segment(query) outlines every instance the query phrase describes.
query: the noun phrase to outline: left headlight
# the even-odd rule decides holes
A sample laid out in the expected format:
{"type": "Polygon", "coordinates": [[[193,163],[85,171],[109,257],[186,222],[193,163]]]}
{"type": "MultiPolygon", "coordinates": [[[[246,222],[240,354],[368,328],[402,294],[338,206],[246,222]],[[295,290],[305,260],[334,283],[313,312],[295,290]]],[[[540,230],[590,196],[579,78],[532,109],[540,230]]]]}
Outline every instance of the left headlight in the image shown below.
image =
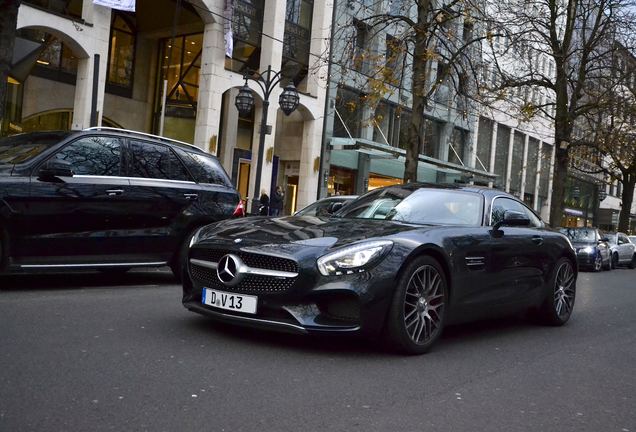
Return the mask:
{"type": "Polygon", "coordinates": [[[190,239],[189,246],[190,249],[199,239],[200,237],[200,235],[204,227],[199,227],[194,233],[190,239]]]}
{"type": "Polygon", "coordinates": [[[320,272],[323,276],[350,274],[359,271],[363,271],[382,257],[389,252],[393,245],[393,242],[387,240],[385,241],[374,241],[362,243],[346,247],[330,253],[321,257],[317,261],[317,265],[320,272]]]}

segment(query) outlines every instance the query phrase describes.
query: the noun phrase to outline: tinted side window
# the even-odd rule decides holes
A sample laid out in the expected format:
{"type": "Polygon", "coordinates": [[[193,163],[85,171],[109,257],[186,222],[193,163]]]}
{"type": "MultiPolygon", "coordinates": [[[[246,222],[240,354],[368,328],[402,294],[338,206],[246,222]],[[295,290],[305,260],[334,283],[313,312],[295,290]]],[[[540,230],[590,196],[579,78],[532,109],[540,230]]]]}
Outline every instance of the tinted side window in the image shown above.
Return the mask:
{"type": "Polygon", "coordinates": [[[532,212],[522,204],[512,199],[506,198],[496,198],[494,201],[491,212],[491,226],[503,220],[504,212],[508,210],[525,213],[531,221],[530,226],[535,227],[540,227],[541,225],[540,219],[532,212]]]}
{"type": "Polygon", "coordinates": [[[176,155],[168,147],[140,141],[135,141],[131,140],[131,157],[130,176],[137,177],[172,180],[191,181],[191,179],[185,168],[176,155]]]}
{"type": "Polygon", "coordinates": [[[70,162],[75,175],[119,176],[121,169],[121,140],[113,137],[101,137],[95,136],[80,139],[71,143],[55,154],[54,159],[70,162]]]}
{"type": "Polygon", "coordinates": [[[180,149],[176,149],[177,152],[192,174],[197,182],[202,183],[215,184],[227,186],[231,185],[229,180],[224,170],[218,161],[214,158],[187,151],[180,149]]]}

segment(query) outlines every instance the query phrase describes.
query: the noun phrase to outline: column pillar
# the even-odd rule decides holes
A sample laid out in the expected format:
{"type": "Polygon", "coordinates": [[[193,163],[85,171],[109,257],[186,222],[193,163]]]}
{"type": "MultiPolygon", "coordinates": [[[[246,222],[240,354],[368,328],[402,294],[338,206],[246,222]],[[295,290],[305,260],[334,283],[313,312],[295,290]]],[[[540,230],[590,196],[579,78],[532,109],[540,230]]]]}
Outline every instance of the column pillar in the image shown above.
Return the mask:
{"type": "MultiPolygon", "coordinates": [[[[261,36],[261,48],[260,73],[264,73],[270,65],[274,71],[278,72],[281,66],[282,58],[282,41],[284,37],[284,28],[286,3],[275,0],[265,0],[264,4],[263,27],[262,33],[271,37],[261,36]]],[[[269,98],[268,123],[271,127],[271,133],[265,136],[260,187],[269,197],[270,193],[273,163],[267,161],[267,155],[270,148],[273,156],[273,151],[276,133],[277,117],[279,110],[278,100],[282,90],[279,86],[275,86],[269,98]]],[[[262,191],[254,191],[258,159],[262,105],[257,104],[254,124],[255,134],[253,138],[250,178],[250,191],[249,196],[258,200],[262,191]]],[[[257,84],[251,82],[249,86],[262,96],[262,93],[257,84]]]]}
{"type": "Polygon", "coordinates": [[[231,86],[224,74],[225,53],[222,23],[207,23],[204,28],[203,47],[199,80],[199,89],[194,139],[194,144],[198,147],[213,154],[218,154],[219,145],[218,141],[223,91],[231,86]]]}
{"type": "Polygon", "coordinates": [[[529,134],[525,134],[523,153],[522,172],[521,177],[520,194],[520,198],[523,202],[524,198],[527,172],[528,150],[529,146],[529,134]]]}
{"type": "Polygon", "coordinates": [[[368,188],[369,175],[370,169],[370,158],[368,154],[362,153],[358,153],[358,167],[357,174],[356,183],[355,187],[357,195],[361,195],[367,192],[368,188]]]}
{"type": "MultiPolygon", "coordinates": [[[[489,166],[489,172],[495,172],[495,166],[497,145],[498,123],[493,120],[493,126],[492,131],[490,155],[489,166]]],[[[488,185],[491,189],[494,185],[494,182],[490,181],[488,185]]]]}
{"type": "Polygon", "coordinates": [[[538,146],[537,154],[535,155],[537,159],[537,165],[536,172],[532,174],[534,174],[536,179],[535,182],[534,197],[533,204],[533,208],[535,211],[539,211],[538,205],[539,201],[540,186],[541,176],[541,166],[542,162],[541,153],[543,145],[543,141],[539,141],[538,146]]]}
{"type": "Polygon", "coordinates": [[[508,146],[508,155],[506,168],[506,172],[505,191],[509,193],[510,192],[511,178],[511,170],[513,154],[515,129],[511,127],[510,134],[508,146]]]}
{"type": "Polygon", "coordinates": [[[227,172],[232,176],[234,150],[237,142],[239,114],[234,104],[235,98],[238,93],[237,89],[233,88],[228,91],[223,103],[223,124],[221,125],[222,131],[221,136],[221,140],[217,154],[220,155],[220,161],[227,172]]]}
{"type": "Polygon", "coordinates": [[[541,213],[541,217],[545,220],[549,220],[550,216],[550,212],[552,195],[553,183],[554,173],[555,153],[555,149],[556,145],[553,145],[551,154],[549,170],[548,171],[549,178],[548,183],[548,194],[545,203],[542,208],[541,213]]]}
{"type": "Polygon", "coordinates": [[[298,208],[302,208],[314,202],[316,198],[319,182],[319,170],[320,146],[316,144],[320,142],[322,135],[322,119],[312,120],[304,121],[299,172],[299,185],[297,197],[298,208]]]}

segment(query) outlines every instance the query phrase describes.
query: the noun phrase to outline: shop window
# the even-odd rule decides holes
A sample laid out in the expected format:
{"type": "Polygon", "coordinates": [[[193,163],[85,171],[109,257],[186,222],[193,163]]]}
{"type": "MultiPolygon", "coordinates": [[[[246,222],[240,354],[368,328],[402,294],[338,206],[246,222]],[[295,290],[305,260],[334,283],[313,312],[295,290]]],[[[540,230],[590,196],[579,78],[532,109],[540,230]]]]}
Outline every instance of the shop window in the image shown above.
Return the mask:
{"type": "Polygon", "coordinates": [[[368,51],[370,35],[371,31],[370,26],[358,20],[353,20],[354,27],[354,36],[352,41],[351,52],[352,69],[364,73],[368,70],[369,62],[369,55],[368,51]]]}
{"type": "Polygon", "coordinates": [[[313,11],[313,0],[287,0],[286,7],[286,15],[282,62],[281,68],[285,76],[292,80],[297,87],[307,75],[308,71],[313,11]]]}
{"type": "Polygon", "coordinates": [[[134,28],[128,16],[121,13],[115,12],[113,16],[110,39],[107,78],[107,91],[123,96],[132,97],[134,65],[136,37],[134,28]]]}
{"type": "Polygon", "coordinates": [[[362,115],[363,111],[362,106],[362,101],[359,93],[343,88],[339,88],[337,92],[335,109],[336,109],[333,135],[336,137],[342,137],[349,138],[350,136],[354,138],[360,137],[361,129],[362,115]]]}
{"type": "Polygon", "coordinates": [[[452,134],[450,146],[448,156],[448,161],[460,165],[465,165],[466,161],[466,155],[465,155],[467,148],[468,132],[462,129],[454,128],[452,134]]]}
{"type": "Polygon", "coordinates": [[[386,35],[385,69],[385,77],[390,84],[399,85],[400,72],[405,50],[404,43],[399,39],[390,35],[386,35]]]}
{"type": "Polygon", "coordinates": [[[509,141],[511,129],[502,125],[498,125],[497,139],[495,161],[495,169],[494,173],[498,175],[497,182],[497,187],[503,189],[505,188],[507,178],[506,177],[506,172],[508,160],[509,148],[509,141]]]}
{"type": "Polygon", "coordinates": [[[523,164],[524,142],[525,137],[523,133],[515,130],[513,144],[513,153],[510,173],[511,179],[510,192],[516,196],[520,193],[523,171],[523,164]]]}
{"type": "Polygon", "coordinates": [[[549,179],[551,172],[551,160],[553,148],[551,145],[544,143],[540,151],[541,164],[540,175],[540,183],[539,194],[541,198],[547,199],[548,193],[549,179]]]}
{"type": "Polygon", "coordinates": [[[24,3],[61,15],[73,18],[81,19],[82,13],[82,0],[24,0],[24,3]]]}
{"type": "Polygon", "coordinates": [[[232,32],[233,36],[233,45],[232,58],[226,58],[225,68],[240,73],[259,70],[260,66],[261,41],[263,17],[263,0],[235,0],[233,4],[232,32]]]}
{"type": "Polygon", "coordinates": [[[525,189],[526,193],[534,194],[536,184],[537,176],[537,170],[539,147],[539,141],[535,138],[530,138],[528,145],[528,152],[526,174],[526,184],[525,189]]]}
{"type": "Polygon", "coordinates": [[[480,117],[477,142],[477,157],[476,168],[480,170],[490,171],[489,163],[490,165],[491,148],[493,128],[493,121],[484,117],[480,117]]]}
{"type": "Polygon", "coordinates": [[[17,32],[15,36],[40,44],[40,53],[31,72],[32,75],[69,84],[75,84],[78,64],[78,59],[70,47],[52,35],[43,31],[32,29],[22,29],[17,32]]]}

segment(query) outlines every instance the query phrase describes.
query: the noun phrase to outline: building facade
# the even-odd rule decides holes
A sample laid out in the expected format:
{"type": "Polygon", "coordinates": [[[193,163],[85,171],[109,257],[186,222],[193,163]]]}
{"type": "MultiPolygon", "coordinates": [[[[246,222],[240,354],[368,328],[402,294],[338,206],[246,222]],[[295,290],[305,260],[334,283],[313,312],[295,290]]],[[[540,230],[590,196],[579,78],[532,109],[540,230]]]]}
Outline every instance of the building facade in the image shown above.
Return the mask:
{"type": "MultiPolygon", "coordinates": [[[[414,14],[413,2],[360,0],[338,2],[334,14],[334,25],[341,33],[334,38],[331,54],[333,58],[327,100],[323,173],[321,180],[321,195],[361,193],[376,187],[403,182],[406,137],[405,131],[410,121],[412,100],[411,90],[412,66],[407,58],[403,62],[396,47],[406,31],[398,24],[381,26],[381,30],[367,26],[367,18],[379,14],[414,14]],[[386,69],[393,72],[386,80],[382,100],[364,103],[375,84],[374,76],[379,70],[386,76],[386,69]]],[[[554,143],[550,120],[545,116],[522,122],[511,114],[510,104],[500,103],[485,107],[462,95],[461,84],[450,79],[438,86],[423,114],[426,146],[422,150],[418,167],[418,180],[437,183],[470,182],[498,187],[519,197],[545,217],[549,214],[551,183],[550,175],[554,161],[554,143]]],[[[471,22],[454,20],[448,33],[462,36],[459,42],[469,40],[475,30],[471,22]]],[[[450,66],[441,60],[431,60],[429,67],[429,88],[450,66]]],[[[480,80],[497,80],[496,74],[485,69],[480,80]]],[[[484,49],[474,48],[474,55],[480,56],[484,49]]]]}
{"type": "Polygon", "coordinates": [[[326,64],[321,59],[327,50],[331,15],[330,3],[310,0],[136,0],[136,12],[124,12],[93,4],[92,0],[25,0],[20,7],[7,115],[2,124],[3,134],[37,130],[83,129],[92,125],[116,127],[158,134],[192,143],[217,156],[246,201],[272,191],[278,184],[287,190],[285,208],[288,214],[316,199],[325,101],[326,64]],[[255,109],[246,116],[240,116],[233,102],[247,74],[253,77],[269,68],[281,72],[282,81],[271,93],[261,179],[262,191],[254,191],[259,135],[262,112],[262,93],[258,85],[249,81],[255,97],[255,109]],[[300,94],[299,108],[287,117],[278,106],[278,97],[288,83],[294,83],[300,94]]]}

